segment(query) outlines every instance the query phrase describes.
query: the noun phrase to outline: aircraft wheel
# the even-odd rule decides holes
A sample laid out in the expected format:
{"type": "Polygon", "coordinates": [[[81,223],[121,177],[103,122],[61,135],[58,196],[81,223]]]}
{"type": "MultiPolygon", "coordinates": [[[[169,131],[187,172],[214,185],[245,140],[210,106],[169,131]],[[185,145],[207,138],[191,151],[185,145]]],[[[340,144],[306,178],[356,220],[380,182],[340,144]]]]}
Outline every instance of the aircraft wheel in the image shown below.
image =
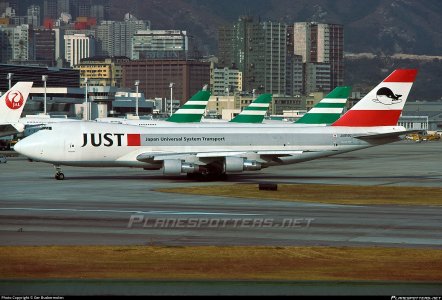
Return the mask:
{"type": "Polygon", "coordinates": [[[64,174],[62,173],[56,173],[55,178],[55,179],[60,180],[64,180],[65,178],[64,174]]]}
{"type": "Polygon", "coordinates": [[[199,178],[197,178],[198,180],[203,181],[225,181],[228,179],[226,174],[225,173],[213,172],[215,173],[211,173],[201,174],[199,178]]]}

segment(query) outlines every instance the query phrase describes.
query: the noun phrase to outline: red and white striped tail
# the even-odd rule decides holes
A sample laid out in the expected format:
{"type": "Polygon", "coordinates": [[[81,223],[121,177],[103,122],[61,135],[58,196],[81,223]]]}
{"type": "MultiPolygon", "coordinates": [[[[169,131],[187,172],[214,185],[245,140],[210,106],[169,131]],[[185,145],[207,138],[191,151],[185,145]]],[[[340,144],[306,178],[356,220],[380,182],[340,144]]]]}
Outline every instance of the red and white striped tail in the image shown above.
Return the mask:
{"type": "Polygon", "coordinates": [[[362,99],[350,110],[333,124],[332,126],[366,127],[381,126],[396,126],[412,86],[417,74],[417,69],[397,69],[362,99]]]}

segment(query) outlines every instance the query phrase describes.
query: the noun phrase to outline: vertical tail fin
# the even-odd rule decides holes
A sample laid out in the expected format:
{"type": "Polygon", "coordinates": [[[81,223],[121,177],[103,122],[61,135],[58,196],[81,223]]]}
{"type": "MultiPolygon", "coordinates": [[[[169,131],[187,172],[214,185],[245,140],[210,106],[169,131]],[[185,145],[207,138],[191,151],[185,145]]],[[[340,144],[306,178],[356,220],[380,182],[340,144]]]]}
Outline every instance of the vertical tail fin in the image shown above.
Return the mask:
{"type": "Polygon", "coordinates": [[[18,123],[27,100],[29,94],[33,84],[33,82],[18,82],[0,98],[0,124],[10,124],[14,125],[18,123]]]}
{"type": "Polygon", "coordinates": [[[333,126],[365,127],[382,126],[396,126],[410,91],[417,74],[417,69],[397,69],[362,99],[350,110],[332,125],[333,126]]]}
{"type": "Polygon", "coordinates": [[[166,121],[177,123],[181,123],[200,122],[204,113],[205,113],[206,107],[211,94],[210,92],[205,90],[201,90],[194,95],[176,112],[170,117],[166,121]]]}
{"type": "Polygon", "coordinates": [[[331,92],[314,107],[309,111],[301,118],[294,123],[299,124],[332,124],[341,117],[341,115],[346,105],[348,97],[350,96],[351,91],[351,87],[347,86],[340,86],[342,87],[337,87],[331,92]]]}
{"type": "Polygon", "coordinates": [[[238,115],[233,119],[229,122],[240,123],[262,123],[265,115],[267,111],[272,100],[272,94],[262,94],[256,99],[238,115]]]}

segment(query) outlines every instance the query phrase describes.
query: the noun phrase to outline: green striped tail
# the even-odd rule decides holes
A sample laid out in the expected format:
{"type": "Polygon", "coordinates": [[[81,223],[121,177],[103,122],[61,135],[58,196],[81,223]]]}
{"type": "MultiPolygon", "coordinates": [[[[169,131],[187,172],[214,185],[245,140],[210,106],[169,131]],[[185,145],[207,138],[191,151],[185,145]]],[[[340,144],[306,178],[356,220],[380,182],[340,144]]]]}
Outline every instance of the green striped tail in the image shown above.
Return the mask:
{"type": "Polygon", "coordinates": [[[331,92],[314,107],[301,118],[294,123],[299,124],[326,124],[328,125],[333,123],[340,118],[343,111],[346,105],[347,100],[350,95],[351,91],[351,87],[345,86],[337,87],[331,92]]]}
{"type": "Polygon", "coordinates": [[[261,123],[264,119],[266,113],[272,100],[272,94],[262,94],[256,99],[238,115],[233,119],[229,122],[242,123],[261,123]]]}
{"type": "Polygon", "coordinates": [[[170,117],[166,121],[177,123],[187,123],[200,122],[204,113],[205,113],[206,107],[211,94],[209,91],[201,90],[194,95],[176,112],[170,117]]]}

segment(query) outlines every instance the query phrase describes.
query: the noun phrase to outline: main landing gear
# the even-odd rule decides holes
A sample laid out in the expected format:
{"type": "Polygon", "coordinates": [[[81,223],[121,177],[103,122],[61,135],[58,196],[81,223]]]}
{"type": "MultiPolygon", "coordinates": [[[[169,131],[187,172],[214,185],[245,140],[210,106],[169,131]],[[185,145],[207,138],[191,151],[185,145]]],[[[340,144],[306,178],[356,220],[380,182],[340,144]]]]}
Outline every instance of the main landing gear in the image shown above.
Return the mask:
{"type": "Polygon", "coordinates": [[[60,166],[54,166],[56,170],[55,179],[58,180],[64,180],[65,178],[64,173],[62,171],[60,166]]]}

